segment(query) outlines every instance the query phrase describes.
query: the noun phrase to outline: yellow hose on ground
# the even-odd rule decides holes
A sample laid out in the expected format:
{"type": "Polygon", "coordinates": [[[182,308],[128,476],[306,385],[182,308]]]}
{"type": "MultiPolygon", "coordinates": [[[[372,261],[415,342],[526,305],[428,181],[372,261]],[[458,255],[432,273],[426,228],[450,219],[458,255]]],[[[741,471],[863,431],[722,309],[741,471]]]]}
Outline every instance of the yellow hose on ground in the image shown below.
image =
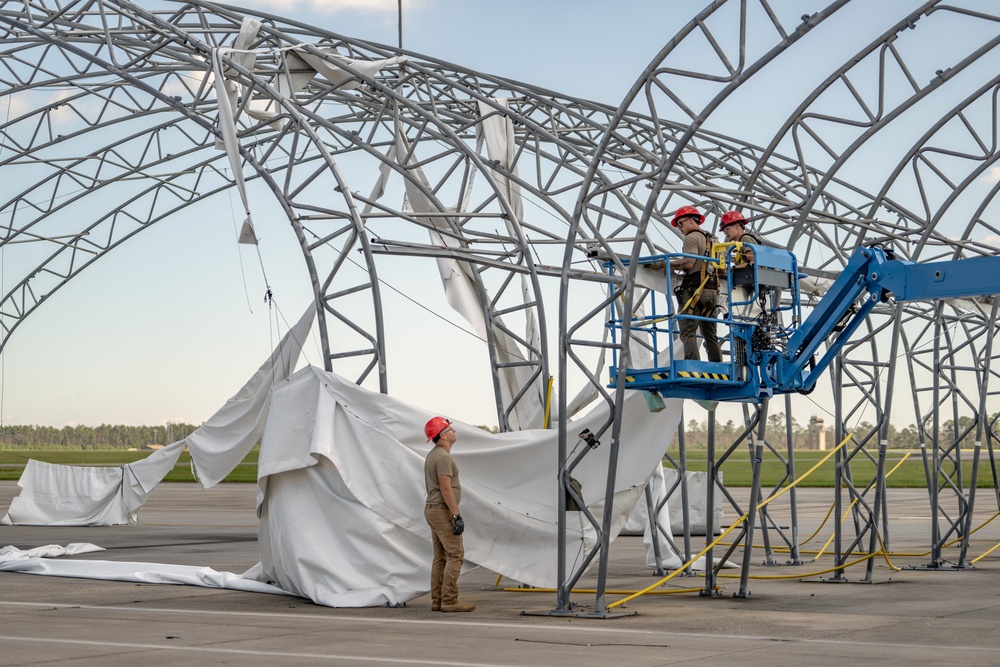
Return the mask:
{"type": "MultiPolygon", "coordinates": [[[[646,594],[655,595],[661,595],[683,593],[691,593],[703,591],[701,586],[696,588],[681,588],[657,591],[652,591],[646,594]]],[[[552,588],[530,588],[526,589],[518,588],[503,588],[503,592],[526,592],[557,593],[559,590],[552,588]]],[[[609,589],[604,591],[607,594],[628,594],[636,592],[632,590],[609,589]]],[[[570,593],[579,594],[596,594],[596,589],[572,589],[570,593]]],[[[715,590],[720,590],[718,586],[715,590]]]]}
{"type": "MultiPolygon", "coordinates": [[[[686,570],[699,558],[705,554],[744,521],[748,518],[749,514],[745,513],[716,539],[674,572],[643,590],[628,596],[609,605],[609,609],[625,604],[633,599],[649,592],[686,570]]],[[[776,499],[808,477],[846,444],[853,437],[850,433],[846,438],[803,475],[774,495],[758,504],[752,511],[757,511],[776,499]]],[[[706,563],[706,568],[714,565],[706,563]]]]}

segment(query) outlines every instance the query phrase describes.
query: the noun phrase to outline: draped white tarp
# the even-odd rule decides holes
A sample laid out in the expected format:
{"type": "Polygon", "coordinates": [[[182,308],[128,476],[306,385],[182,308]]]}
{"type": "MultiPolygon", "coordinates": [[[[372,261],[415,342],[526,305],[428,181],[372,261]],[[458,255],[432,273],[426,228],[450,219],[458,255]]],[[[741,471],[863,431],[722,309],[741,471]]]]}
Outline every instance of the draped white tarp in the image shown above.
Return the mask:
{"type": "MultiPolygon", "coordinates": [[[[240,587],[239,579],[268,585],[267,592],[287,591],[323,605],[353,607],[402,603],[428,591],[431,554],[430,534],[424,519],[423,459],[431,445],[424,441],[421,427],[431,413],[388,396],[364,389],[332,373],[307,366],[274,391],[261,446],[258,495],[260,563],[241,576],[170,565],[62,560],[55,566],[30,557],[2,564],[2,570],[119,580],[240,587]]],[[[528,585],[551,587],[557,584],[556,539],[556,430],[540,430],[495,434],[455,421],[459,438],[453,453],[462,471],[466,560],[528,585]]],[[[680,399],[671,399],[665,410],[651,414],[638,391],[625,400],[615,493],[613,536],[621,530],[680,421],[680,399]]],[[[605,445],[590,453],[574,471],[591,513],[602,516],[609,447],[605,445]]],[[[568,566],[577,566],[595,542],[595,533],[580,512],[570,512],[568,566]]],[[[570,431],[595,430],[607,419],[603,405],[570,425],[570,431]]]]}
{"type": "Polygon", "coordinates": [[[138,583],[188,585],[275,594],[288,594],[275,586],[231,573],[219,572],[207,567],[135,562],[126,563],[100,560],[51,560],[57,557],[103,551],[101,547],[87,543],[73,543],[66,546],[50,545],[24,550],[11,546],[0,548],[0,571],[91,579],[125,581],[138,583]]]}
{"type": "Polygon", "coordinates": [[[136,523],[138,512],[152,490],[174,466],[186,445],[189,450],[197,477],[204,488],[210,488],[219,482],[241,462],[262,435],[270,404],[272,388],[291,374],[316,312],[311,305],[296,324],[289,330],[269,357],[241,389],[201,426],[183,440],[170,444],[140,461],[114,468],[57,465],[30,460],[18,483],[21,490],[0,523],[6,525],[111,525],[136,523]]]}
{"type": "MultiPolygon", "coordinates": [[[[708,472],[696,472],[689,471],[685,475],[688,492],[689,527],[692,535],[705,535],[707,526],[707,494],[709,481],[708,472]]],[[[663,470],[666,489],[671,489],[667,501],[677,510],[670,515],[670,529],[674,535],[683,535],[684,531],[683,514],[681,510],[682,491],[679,485],[673,488],[678,476],[678,471],[672,468],[663,470]]],[[[723,494],[721,489],[716,489],[713,498],[713,533],[719,533],[728,526],[723,525],[724,516],[722,500],[723,494]]],[[[720,483],[722,479],[722,472],[718,471],[720,483]]]]}
{"type": "MultiPolygon", "coordinates": [[[[543,427],[547,379],[538,374],[532,378],[535,367],[513,363],[522,360],[537,360],[537,354],[532,355],[507,329],[499,316],[494,316],[493,345],[498,367],[497,372],[502,404],[512,407],[507,417],[511,428],[517,430],[543,427]],[[528,386],[516,404],[511,401],[528,386]]],[[[405,179],[406,201],[412,211],[425,214],[422,218],[434,226],[429,232],[431,243],[438,246],[459,248],[464,247],[464,242],[457,239],[446,217],[455,212],[443,206],[430,195],[432,189],[422,169],[417,164],[401,126],[397,122],[396,137],[396,157],[400,164],[411,172],[413,179],[405,179]],[[437,212],[441,215],[426,215],[437,212]]],[[[490,339],[485,314],[488,298],[478,290],[475,266],[446,257],[441,257],[437,262],[447,301],[473,328],[477,336],[484,340],[490,339]]],[[[486,143],[495,151],[501,164],[513,150],[513,130],[506,132],[502,117],[498,128],[495,116],[487,121],[488,129],[483,131],[490,140],[486,143]]],[[[537,325],[531,308],[526,308],[525,339],[536,351],[540,345],[537,325]]],[[[522,299],[525,304],[535,300],[527,290],[527,283],[522,281],[522,299]]],[[[517,209],[520,210],[520,192],[503,186],[512,197],[516,195],[517,209]]],[[[507,219],[508,231],[521,222],[507,219]]]]}
{"type": "MultiPolygon", "coordinates": [[[[276,393],[261,448],[259,497],[261,577],[288,590],[329,606],[362,606],[400,603],[424,593],[428,588],[431,546],[424,516],[423,459],[431,445],[425,442],[420,427],[432,414],[388,396],[375,394],[317,368],[304,368],[276,393]]],[[[466,560],[528,585],[551,587],[556,585],[556,431],[536,430],[495,434],[455,421],[458,441],[452,452],[462,472],[466,560]]],[[[680,400],[669,400],[667,410],[650,414],[641,395],[634,393],[625,400],[615,500],[614,536],[621,529],[680,421],[680,400]]],[[[604,445],[588,455],[574,471],[591,512],[601,517],[609,448],[604,445]]],[[[568,540],[568,566],[576,566],[594,544],[595,534],[580,512],[572,512],[568,540]]],[[[571,433],[598,428],[606,417],[603,405],[569,426],[571,433]]]]}
{"type": "Polygon", "coordinates": [[[8,512],[0,521],[0,525],[47,525],[58,526],[81,525],[115,525],[137,523],[137,512],[145,502],[149,493],[175,465],[183,448],[183,442],[176,442],[155,452],[141,461],[118,467],[89,467],[52,464],[30,459],[18,482],[21,491],[12,501],[8,512]]]}

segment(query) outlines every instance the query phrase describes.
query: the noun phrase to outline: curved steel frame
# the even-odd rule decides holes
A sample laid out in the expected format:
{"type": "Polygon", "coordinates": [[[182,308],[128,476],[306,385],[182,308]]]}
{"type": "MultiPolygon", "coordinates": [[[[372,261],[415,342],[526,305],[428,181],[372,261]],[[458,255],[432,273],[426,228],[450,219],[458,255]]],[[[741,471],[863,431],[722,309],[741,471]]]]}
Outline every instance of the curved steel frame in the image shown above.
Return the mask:
{"type": "MultiPolygon", "coordinates": [[[[559,427],[560,584],[555,613],[575,613],[569,591],[595,559],[599,564],[596,614],[603,614],[623,382],[611,393],[603,386],[603,354],[613,347],[623,358],[649,344],[626,331],[615,346],[604,338],[606,310],[618,298],[629,310],[642,305],[633,283],[637,256],[676,249],[679,240],[668,219],[680,203],[694,203],[714,217],[740,207],[768,240],[793,248],[808,274],[831,277],[854,248],[876,241],[915,261],[993,253],[1000,229],[988,221],[1000,182],[980,195],[982,179],[997,169],[999,77],[985,65],[1000,47],[1000,15],[991,2],[915,2],[903,16],[883,16],[884,31],[858,50],[840,45],[842,62],[809,93],[787,101],[788,113],[765,148],[723,135],[726,106],[752,98],[761,76],[777,71],[819,31],[865,9],[862,2],[838,0],[805,17],[795,0],[715,0],[683,26],[646,68],[619,106],[575,99],[394,48],[363,42],[270,15],[194,0],[152,12],[126,0],[0,1],[0,107],[8,110],[0,125],[0,164],[10,176],[0,207],[0,248],[17,249],[17,261],[4,264],[16,283],[0,296],[0,351],[23,320],[86,267],[132,237],[188,208],[245,186],[251,202],[263,196],[278,203],[301,246],[316,302],[325,366],[388,393],[391,374],[380,273],[399,255],[431,258],[453,269],[482,311],[472,316],[487,342],[498,422],[503,430],[546,426],[537,405],[548,404],[550,377],[556,375],[554,415],[559,427]],[[571,465],[566,420],[588,396],[606,403],[611,415],[599,433],[611,449],[604,517],[591,519],[599,542],[571,573],[565,566],[565,502],[571,465]],[[929,75],[920,51],[940,24],[967,26],[970,37],[929,75]],[[865,193],[867,152],[876,143],[886,170],[878,193],[865,193]],[[226,112],[216,96],[216,75],[230,98],[237,161],[224,152],[226,112]],[[631,257],[628,269],[618,264],[613,293],[593,296],[610,279],[595,257],[631,257]],[[507,128],[505,153],[490,145],[483,127],[496,119],[507,128]],[[904,123],[912,140],[904,151],[897,134],[904,123]]],[[[991,410],[996,301],[986,300],[884,307],[871,316],[866,335],[841,353],[835,390],[836,430],[845,436],[868,411],[876,414],[871,433],[856,433],[838,461],[853,508],[853,537],[835,536],[838,565],[855,549],[889,541],[884,478],[893,390],[904,357],[922,440],[934,524],[930,567],[943,567],[947,540],[963,537],[956,565],[963,568],[976,486],[962,475],[962,440],[975,430],[974,468],[985,438],[1000,508],[991,410]],[[875,477],[859,479],[853,461],[875,463],[875,477]],[[941,406],[950,406],[952,431],[942,434],[941,406]]],[[[746,414],[748,452],[759,461],[764,448],[782,459],[794,481],[789,401],[785,434],[767,434],[765,409],[746,414]]],[[[792,533],[785,534],[767,509],[758,514],[769,564],[771,532],[790,547],[793,563],[800,563],[792,493],[792,533]]],[[[752,511],[744,545],[748,559],[757,512],[752,511]]]]}

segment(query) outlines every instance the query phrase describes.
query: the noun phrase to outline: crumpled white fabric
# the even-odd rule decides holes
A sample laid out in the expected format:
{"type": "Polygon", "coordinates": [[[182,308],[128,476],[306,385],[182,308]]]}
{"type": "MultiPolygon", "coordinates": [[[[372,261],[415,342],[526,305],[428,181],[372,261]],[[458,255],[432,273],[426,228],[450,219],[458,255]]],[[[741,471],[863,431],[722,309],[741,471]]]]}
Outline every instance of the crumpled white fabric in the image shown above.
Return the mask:
{"type": "MultiPolygon", "coordinates": [[[[275,394],[259,458],[259,536],[262,579],[321,604],[332,606],[367,606],[403,603],[428,591],[431,554],[430,534],[424,518],[423,460],[429,448],[420,427],[432,414],[391,397],[371,392],[333,374],[310,366],[298,372],[275,394]]],[[[465,545],[467,561],[528,585],[553,588],[557,582],[556,430],[536,430],[495,434],[455,421],[458,440],[452,453],[462,472],[462,512],[466,520],[465,545]]],[[[677,428],[681,400],[667,400],[668,409],[651,414],[637,391],[625,399],[612,535],[617,535],[644,489],[648,477],[677,428]]],[[[594,516],[601,520],[610,446],[605,445],[589,453],[572,474],[582,483],[584,499],[594,516]]],[[[568,568],[577,568],[597,537],[580,512],[571,512],[568,533],[568,568]]],[[[570,433],[597,429],[606,417],[603,405],[569,426],[570,433]]]]}
{"type": "Polygon", "coordinates": [[[102,551],[106,549],[90,543],[71,543],[65,546],[53,544],[24,550],[11,545],[0,548],[0,563],[26,560],[31,559],[60,557],[66,555],[74,555],[102,551]]]}
{"type": "Polygon", "coordinates": [[[292,595],[279,587],[247,577],[226,572],[220,572],[208,567],[190,566],[156,563],[108,561],[102,560],[50,560],[56,557],[105,550],[95,545],[84,543],[76,543],[65,546],[51,545],[24,550],[9,545],[0,549],[0,571],[91,579],[123,581],[136,583],[186,585],[261,593],[292,595]]]}
{"type": "Polygon", "coordinates": [[[183,442],[178,442],[158,450],[143,460],[117,467],[97,467],[58,465],[30,459],[18,482],[21,491],[11,502],[8,512],[0,521],[0,525],[41,525],[58,526],[81,525],[119,525],[136,523],[138,511],[147,499],[149,493],[175,465],[183,448],[183,442]]]}
{"type": "Polygon", "coordinates": [[[310,306],[300,319],[286,334],[270,357],[230,400],[187,438],[164,447],[142,460],[119,467],[96,467],[57,465],[30,459],[18,483],[22,490],[11,502],[8,512],[0,521],[0,525],[116,525],[136,523],[140,509],[153,489],[175,465],[185,446],[189,448],[199,481],[205,489],[216,485],[238,465],[261,436],[268,413],[272,387],[286,379],[294,367],[315,314],[314,308],[310,306]]]}

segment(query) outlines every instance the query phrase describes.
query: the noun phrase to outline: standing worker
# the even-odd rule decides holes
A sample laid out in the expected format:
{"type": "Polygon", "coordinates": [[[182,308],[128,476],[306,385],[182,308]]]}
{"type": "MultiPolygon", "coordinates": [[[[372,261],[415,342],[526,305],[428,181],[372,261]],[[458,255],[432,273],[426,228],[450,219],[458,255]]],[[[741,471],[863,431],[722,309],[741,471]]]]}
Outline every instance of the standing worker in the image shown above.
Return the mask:
{"type": "MultiPolygon", "coordinates": [[[[678,314],[712,318],[717,305],[719,282],[713,266],[706,260],[685,257],[671,260],[671,268],[685,274],[674,290],[678,300],[678,314]]],[[[710,256],[712,243],[716,240],[712,235],[701,228],[705,218],[693,206],[681,206],[670,224],[679,228],[684,235],[682,250],[683,254],[710,256]]],[[[679,321],[680,336],[683,346],[685,359],[700,359],[696,335],[699,327],[703,338],[709,361],[722,362],[722,356],[714,320],[697,320],[684,318],[679,321]]]]}
{"type": "Polygon", "coordinates": [[[434,552],[431,573],[432,610],[446,612],[472,612],[476,604],[461,602],[458,597],[458,580],[464,560],[464,549],[462,535],[465,525],[460,513],[461,489],[458,468],[451,454],[451,450],[457,439],[457,435],[449,420],[436,415],[426,423],[424,429],[428,441],[433,441],[435,445],[427,455],[424,468],[427,493],[424,515],[431,529],[434,552]]]}

